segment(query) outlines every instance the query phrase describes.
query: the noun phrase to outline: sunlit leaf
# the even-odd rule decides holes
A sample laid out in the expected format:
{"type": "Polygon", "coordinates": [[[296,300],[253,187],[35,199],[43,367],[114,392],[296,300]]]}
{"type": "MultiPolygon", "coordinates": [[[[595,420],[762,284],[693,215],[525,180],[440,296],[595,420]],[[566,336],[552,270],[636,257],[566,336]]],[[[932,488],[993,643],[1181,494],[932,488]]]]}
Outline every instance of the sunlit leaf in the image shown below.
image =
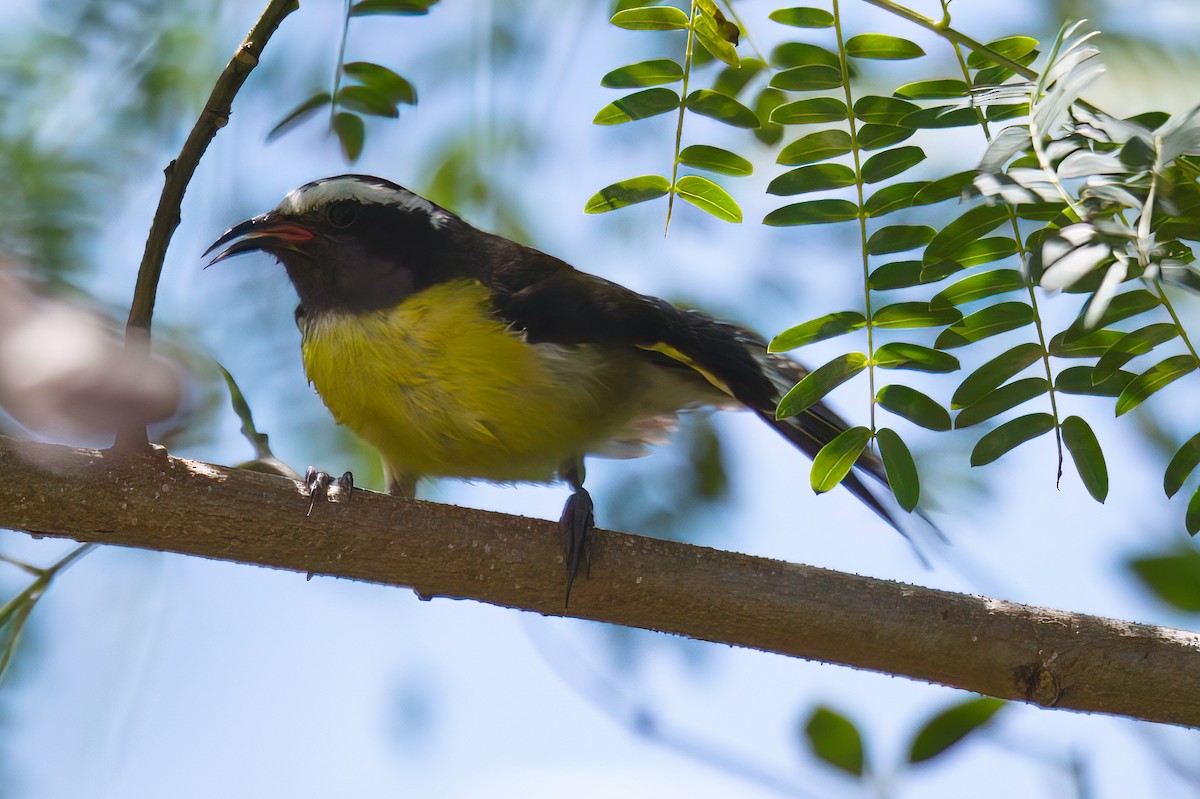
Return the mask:
{"type": "Polygon", "coordinates": [[[820,400],[832,390],[865,369],[867,364],[867,357],[862,353],[850,353],[838,357],[809,373],[780,400],[776,413],[776,418],[783,419],[799,414],[820,400]]]}
{"type": "Polygon", "coordinates": [[[690,145],[682,150],[679,155],[680,163],[695,168],[733,176],[747,176],[753,173],[753,166],[750,161],[736,154],[724,149],[707,145],[690,145]]]}
{"type": "Polygon", "coordinates": [[[646,118],[669,112],[678,108],[680,101],[679,95],[674,90],[663,88],[652,88],[628,95],[611,103],[600,110],[593,119],[593,123],[599,125],[613,125],[646,118]]]}
{"type": "Polygon", "coordinates": [[[838,99],[829,97],[815,97],[787,103],[778,107],[772,112],[771,121],[784,125],[795,124],[808,124],[834,122],[846,119],[848,110],[844,102],[838,99]]]}
{"type": "Polygon", "coordinates": [[[635,63],[612,70],[601,79],[601,85],[608,88],[634,88],[654,86],[675,82],[683,78],[683,69],[676,61],[669,59],[655,59],[635,63]]]}
{"type": "Polygon", "coordinates": [[[970,460],[972,466],[981,466],[992,462],[1021,444],[1045,434],[1054,428],[1054,419],[1050,413],[1034,413],[1008,421],[985,434],[977,443],[972,452],[970,460]]]}
{"type": "Polygon", "coordinates": [[[920,496],[920,485],[918,472],[910,451],[899,435],[889,428],[882,428],[877,432],[876,437],[888,482],[897,501],[904,510],[910,512],[916,507],[920,496]]]}
{"type": "Polygon", "coordinates": [[[815,91],[836,88],[842,86],[842,75],[840,69],[821,64],[806,65],[777,72],[772,78],[769,85],[778,89],[792,91],[815,91]]]}
{"type": "Polygon", "coordinates": [[[742,211],[732,197],[721,187],[707,178],[691,175],[679,177],[674,189],[680,198],[711,215],[724,221],[738,223],[742,222],[742,211]]]}
{"type": "Polygon", "coordinates": [[[1149,353],[1155,347],[1178,336],[1178,330],[1173,323],[1159,323],[1146,326],[1126,334],[1112,345],[1096,364],[1093,380],[1102,381],[1116,373],[1123,366],[1137,356],[1149,353]]]}
{"type": "Polygon", "coordinates": [[[827,707],[819,706],[812,713],[805,725],[805,733],[811,749],[818,758],[841,770],[860,777],[864,769],[864,756],[861,736],[853,723],[848,719],[827,707]]]}
{"type": "Polygon", "coordinates": [[[847,55],[858,58],[884,60],[903,60],[915,58],[925,55],[924,50],[914,42],[890,35],[869,33],[853,36],[845,42],[845,50],[847,55]]]}
{"type": "MultiPolygon", "coordinates": [[[[1007,37],[990,42],[986,45],[988,49],[998,54],[1019,62],[1034,51],[1038,45],[1037,40],[1027,36],[1019,35],[1007,37]]],[[[969,68],[975,70],[991,66],[993,62],[985,55],[973,51],[968,54],[967,64],[969,68]]]]}
{"type": "Polygon", "coordinates": [[[1089,494],[1097,501],[1103,503],[1106,499],[1109,487],[1107,468],[1101,447],[1092,429],[1082,418],[1073,415],[1062,421],[1063,441],[1089,494]]]}
{"type": "Polygon", "coordinates": [[[915,260],[890,262],[875,268],[870,274],[868,281],[869,288],[874,291],[879,291],[910,287],[920,285],[924,282],[921,278],[922,262],[915,260]]]}
{"type": "Polygon", "coordinates": [[[859,426],[851,428],[840,433],[821,448],[813,459],[810,475],[810,480],[813,490],[818,493],[823,493],[833,489],[843,480],[863,452],[870,440],[872,434],[868,428],[859,426]]]}
{"type": "Polygon", "coordinates": [[[950,430],[951,426],[950,413],[933,399],[911,387],[900,385],[887,385],[877,392],[876,400],[883,407],[925,428],[938,431],[950,430]]]}
{"type": "Polygon", "coordinates": [[[815,342],[838,336],[865,327],[866,320],[862,313],[847,311],[828,314],[793,327],[778,335],[769,343],[768,352],[785,352],[815,342]]]}
{"type": "Polygon", "coordinates": [[[1005,206],[995,206],[981,205],[969,210],[945,226],[926,248],[924,258],[926,262],[948,258],[953,258],[954,253],[991,231],[1008,219],[1008,212],[1005,206]]]}
{"type": "Polygon", "coordinates": [[[733,98],[715,91],[701,89],[688,94],[686,106],[692,112],[715,119],[735,127],[756,129],[759,125],[758,116],[751,110],[733,98]]]}
{"type": "Polygon", "coordinates": [[[830,12],[823,9],[803,7],[776,9],[770,13],[769,19],[785,25],[804,28],[826,28],[834,26],[834,17],[830,12]]]}
{"type": "Polygon", "coordinates": [[[832,67],[840,70],[841,64],[837,54],[817,45],[799,42],[787,42],[776,47],[771,55],[770,62],[776,67],[783,69],[816,64],[832,67]]]}
{"type": "Polygon", "coordinates": [[[1016,241],[1009,237],[990,237],[973,241],[956,251],[950,258],[965,268],[992,262],[1014,255],[1018,250],[1016,241]]]}
{"type": "Polygon", "coordinates": [[[1012,301],[989,306],[968,315],[942,332],[935,342],[935,348],[946,349],[962,346],[1034,323],[1034,314],[1032,308],[1027,303],[1012,301]]]}
{"type": "Polygon", "coordinates": [[[931,309],[927,303],[918,301],[892,304],[879,309],[873,315],[873,324],[878,327],[893,328],[917,328],[948,325],[955,322],[961,318],[961,314],[955,309],[931,309]]]}
{"type": "Polygon", "coordinates": [[[767,214],[762,223],[772,226],[791,226],[840,222],[857,219],[859,214],[857,205],[847,200],[837,199],[823,199],[798,203],[782,207],[767,214]]]}
{"type": "Polygon", "coordinates": [[[1166,470],[1164,477],[1164,491],[1168,497],[1173,497],[1200,463],[1200,433],[1188,440],[1173,456],[1166,470]]]}
{"type": "Polygon", "coordinates": [[[914,764],[929,760],[941,754],[973,732],[984,727],[1005,704],[1002,700],[989,697],[979,697],[960,702],[940,712],[922,726],[914,738],[909,750],[909,762],[914,764]]]}
{"type": "Polygon", "coordinates": [[[1016,346],[983,364],[963,380],[952,396],[950,409],[961,409],[975,403],[1044,356],[1041,347],[1035,343],[1026,343],[1016,346]]]}
{"type": "Polygon", "coordinates": [[[723,19],[715,20],[707,13],[700,13],[693,20],[693,27],[698,41],[711,55],[723,62],[735,68],[739,66],[740,60],[735,48],[740,32],[736,25],[723,19]]]}
{"type": "Polygon", "coordinates": [[[888,369],[904,369],[932,373],[946,373],[955,371],[960,368],[959,360],[954,356],[947,353],[920,345],[902,342],[890,342],[879,347],[875,352],[874,361],[878,367],[888,369]]]}
{"type": "Polygon", "coordinates": [[[906,251],[923,247],[936,236],[937,232],[934,228],[924,225],[894,225],[880,228],[869,237],[867,244],[867,252],[872,255],[879,255],[906,251]]]}
{"type": "Polygon", "coordinates": [[[967,95],[969,90],[965,82],[951,79],[939,79],[920,81],[906,84],[895,90],[894,95],[906,99],[958,99],[967,95]]]}
{"type": "Polygon", "coordinates": [[[1067,330],[1052,337],[1049,344],[1050,354],[1057,357],[1076,358],[1099,357],[1105,354],[1124,334],[1119,331],[1111,330],[1096,330],[1081,337],[1069,335],[1072,331],[1067,330]]]}
{"type": "Polygon", "coordinates": [[[956,306],[988,297],[1026,288],[1025,278],[1019,270],[998,269],[972,275],[954,283],[935,295],[930,302],[931,307],[946,306],[956,306]]]}
{"type": "Polygon", "coordinates": [[[655,175],[647,175],[619,181],[599,191],[589,199],[585,207],[585,213],[593,214],[605,212],[665,196],[670,191],[670,183],[667,178],[655,175]]]}
{"type": "Polygon", "coordinates": [[[668,6],[648,6],[618,11],[610,20],[611,24],[624,29],[661,31],[670,30],[683,30],[689,27],[690,20],[687,14],[679,9],[668,6]]]}
{"type": "Polygon", "coordinates": [[[852,140],[848,132],[841,130],[826,130],[806,135],[784,147],[776,161],[782,165],[797,166],[815,163],[848,153],[852,148],[852,140]]]}
{"type": "Polygon", "coordinates": [[[1175,380],[1195,370],[1197,366],[1195,359],[1189,354],[1182,354],[1167,358],[1139,375],[1128,384],[1117,399],[1116,408],[1116,415],[1120,416],[1136,407],[1146,399],[1175,380]]]}
{"type": "Polygon", "coordinates": [[[767,189],[767,194],[789,196],[809,192],[840,188],[855,185],[856,179],[853,169],[843,164],[815,164],[797,168],[782,174],[772,180],[767,189]]]}
{"type": "Polygon", "coordinates": [[[1044,377],[1030,377],[1004,385],[987,394],[976,402],[964,408],[955,416],[954,429],[962,429],[983,422],[1020,405],[1032,399],[1043,395],[1049,390],[1050,384],[1044,377]]]}
{"type": "Polygon", "coordinates": [[[963,171],[929,182],[918,195],[917,200],[918,204],[932,204],[951,199],[960,199],[964,191],[971,183],[975,171],[963,171]]]}

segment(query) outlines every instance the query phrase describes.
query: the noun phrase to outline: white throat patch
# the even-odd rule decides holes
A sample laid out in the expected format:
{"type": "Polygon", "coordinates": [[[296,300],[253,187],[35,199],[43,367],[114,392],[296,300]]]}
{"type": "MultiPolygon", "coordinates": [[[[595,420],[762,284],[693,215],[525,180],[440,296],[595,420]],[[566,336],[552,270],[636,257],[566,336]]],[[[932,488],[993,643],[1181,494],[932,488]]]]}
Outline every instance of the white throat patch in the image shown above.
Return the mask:
{"type": "Polygon", "coordinates": [[[423,212],[429,217],[434,227],[441,227],[450,218],[448,213],[424,198],[401,187],[389,185],[354,176],[340,176],[311,182],[288,193],[280,203],[277,210],[288,215],[304,215],[339,201],[350,200],[365,204],[391,205],[406,210],[423,212]]]}

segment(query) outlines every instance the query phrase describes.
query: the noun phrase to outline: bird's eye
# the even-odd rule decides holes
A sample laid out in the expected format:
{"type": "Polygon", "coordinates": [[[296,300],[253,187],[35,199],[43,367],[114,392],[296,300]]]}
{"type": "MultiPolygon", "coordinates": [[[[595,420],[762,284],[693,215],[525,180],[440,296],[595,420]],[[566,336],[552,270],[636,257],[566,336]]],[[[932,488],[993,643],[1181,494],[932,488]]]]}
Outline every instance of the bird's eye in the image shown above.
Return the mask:
{"type": "Polygon", "coordinates": [[[346,228],[353,224],[357,216],[357,209],[354,203],[348,202],[339,202],[331,205],[327,211],[327,217],[331,225],[337,228],[346,228]]]}

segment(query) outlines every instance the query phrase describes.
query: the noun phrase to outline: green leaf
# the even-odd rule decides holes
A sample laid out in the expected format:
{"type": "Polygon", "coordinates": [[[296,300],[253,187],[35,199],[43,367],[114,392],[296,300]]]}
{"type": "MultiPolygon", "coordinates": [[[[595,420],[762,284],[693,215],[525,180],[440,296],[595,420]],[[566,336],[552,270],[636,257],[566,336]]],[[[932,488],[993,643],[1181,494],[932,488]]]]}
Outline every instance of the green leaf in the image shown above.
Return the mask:
{"type": "Polygon", "coordinates": [[[732,97],[710,90],[703,89],[695,91],[688,95],[686,105],[687,109],[695,113],[715,119],[735,127],[751,129],[759,127],[759,119],[755,113],[732,97]]]}
{"type": "Polygon", "coordinates": [[[398,104],[416,105],[417,100],[416,91],[407,79],[382,65],[365,62],[352,62],[344,65],[343,72],[383,96],[393,107],[398,104]]]}
{"type": "Polygon", "coordinates": [[[842,75],[840,69],[820,64],[806,65],[777,72],[772,78],[769,85],[777,89],[792,91],[816,91],[836,88],[842,86],[842,75]]]}
{"type": "Polygon", "coordinates": [[[667,178],[655,175],[648,175],[622,180],[601,190],[590,198],[585,207],[585,213],[593,214],[602,213],[665,196],[670,190],[670,183],[667,178]]]}
{"type": "Polygon", "coordinates": [[[863,180],[867,183],[875,183],[897,175],[918,164],[925,160],[926,156],[921,147],[911,146],[906,146],[878,153],[867,160],[862,167],[863,180]]]}
{"type": "MultiPolygon", "coordinates": [[[[1150,292],[1143,289],[1135,289],[1112,297],[1104,312],[1092,327],[1097,329],[1106,327],[1114,323],[1151,310],[1161,305],[1161,300],[1150,292]]],[[[1080,324],[1079,331],[1083,329],[1080,324]]]]}
{"type": "Polygon", "coordinates": [[[910,747],[909,762],[913,764],[929,760],[941,754],[971,733],[985,726],[1005,704],[1003,700],[987,697],[979,697],[958,703],[938,713],[918,731],[910,747]]]}
{"type": "Polygon", "coordinates": [[[798,203],[785,206],[768,213],[762,223],[773,226],[792,226],[850,221],[858,218],[858,207],[851,201],[839,199],[823,199],[798,203]]]}
{"type": "MultiPolygon", "coordinates": [[[[769,117],[775,108],[787,101],[787,96],[779,90],[764,87],[758,94],[753,103],[753,108],[761,126],[753,131],[755,137],[760,141],[773,147],[781,141],[784,134],[783,126],[770,122],[769,117]]],[[[849,135],[842,131],[843,135],[849,135]]]]}
{"type": "Polygon", "coordinates": [[[1098,502],[1103,503],[1107,496],[1109,485],[1107,469],[1102,450],[1094,433],[1085,420],[1074,415],[1065,419],[1062,423],[1063,440],[1081,478],[1090,495],[1098,502]]]}
{"type": "Polygon", "coordinates": [[[1066,369],[1059,373],[1055,381],[1056,390],[1063,393],[1094,396],[1117,397],[1135,376],[1133,373],[1122,370],[1102,381],[1094,382],[1094,368],[1089,366],[1074,366],[1066,369]]]}
{"type": "Polygon", "coordinates": [[[713,11],[697,14],[693,21],[693,27],[699,42],[712,56],[735,68],[739,66],[740,60],[735,48],[741,30],[734,24],[724,20],[723,15],[719,21],[713,18],[712,14],[720,14],[714,7],[713,11]]]}
{"type": "Polygon", "coordinates": [[[840,188],[855,185],[856,179],[853,169],[843,164],[815,164],[794,169],[784,173],[772,180],[767,189],[767,193],[774,195],[791,196],[803,193],[840,188]]]}
{"type": "Polygon", "coordinates": [[[328,107],[331,102],[331,95],[327,92],[320,92],[313,95],[291,110],[279,123],[274,126],[267,136],[267,142],[272,141],[301,122],[328,107]]]}
{"type": "Polygon", "coordinates": [[[1150,396],[1175,380],[1195,370],[1197,366],[1195,359],[1189,354],[1182,354],[1167,358],[1136,377],[1128,384],[1117,399],[1116,408],[1116,415],[1120,416],[1134,408],[1150,396]]]}
{"type": "Polygon", "coordinates": [[[945,258],[953,258],[955,253],[994,229],[1008,220],[1008,211],[1006,206],[1000,205],[993,206],[981,205],[967,211],[942,229],[926,248],[924,260],[928,262],[945,258]]]}
{"type": "Polygon", "coordinates": [[[384,95],[365,85],[351,85],[342,87],[338,92],[335,99],[335,105],[346,110],[361,114],[391,118],[396,118],[399,114],[396,105],[388,100],[384,95]]]}
{"type": "Polygon", "coordinates": [[[956,261],[945,259],[928,264],[922,264],[921,277],[923,283],[929,283],[938,282],[958,272],[962,271],[963,267],[956,261]]]}
{"type": "Polygon", "coordinates": [[[871,433],[868,428],[859,426],[843,431],[821,448],[813,459],[809,480],[815,493],[823,493],[833,489],[843,480],[865,449],[871,438],[871,433]]]}
{"type": "Polygon", "coordinates": [[[916,424],[931,430],[942,431],[951,429],[951,421],[948,412],[934,400],[921,392],[903,385],[888,385],[879,390],[876,397],[877,402],[886,409],[904,417],[916,424]]]}
{"type": "Polygon", "coordinates": [[[674,190],[682,199],[709,214],[724,221],[738,223],[742,222],[742,211],[732,197],[721,187],[707,178],[691,175],[679,177],[674,190]]]}
{"type": "Polygon", "coordinates": [[[628,95],[602,108],[593,119],[593,124],[602,125],[613,125],[646,118],[665,113],[678,108],[680,101],[678,94],[674,90],[663,88],[652,88],[628,95]]]}
{"type": "Polygon", "coordinates": [[[983,364],[964,379],[952,396],[950,409],[961,409],[973,404],[1043,357],[1042,347],[1035,343],[1026,343],[1017,346],[983,364]]]}
{"type": "Polygon", "coordinates": [[[1200,487],[1193,494],[1189,501],[1185,516],[1185,528],[1191,536],[1195,536],[1200,529],[1200,487]]]}
{"type": "MultiPolygon", "coordinates": [[[[988,49],[1012,60],[1017,61],[1033,53],[1038,44],[1037,40],[1027,36],[1011,36],[996,40],[987,44],[988,49]]],[[[973,51],[968,54],[967,64],[970,69],[977,70],[992,66],[993,62],[986,56],[973,51]]]]}
{"type": "Polygon", "coordinates": [[[965,268],[992,262],[1014,255],[1018,250],[1016,241],[1009,237],[990,237],[973,241],[956,251],[951,258],[965,268]]]}
{"type": "Polygon", "coordinates": [[[876,437],[889,486],[901,507],[910,513],[917,505],[920,495],[919,475],[910,451],[899,435],[889,428],[882,428],[877,432],[876,437]]]}
{"type": "Polygon", "coordinates": [[[331,127],[338,138],[345,158],[351,162],[356,161],[361,154],[365,139],[365,126],[361,117],[349,112],[339,112],[332,117],[331,127]]]}
{"type": "Polygon", "coordinates": [[[827,707],[820,706],[815,709],[805,725],[805,733],[811,749],[818,758],[841,770],[857,776],[862,776],[864,769],[864,756],[862,739],[855,725],[848,719],[827,707]]]}
{"type": "Polygon", "coordinates": [[[823,65],[835,68],[840,70],[841,66],[840,60],[837,54],[817,45],[799,42],[788,42],[777,46],[771,55],[770,62],[776,67],[782,69],[811,65],[823,65]]]}
{"type": "Polygon", "coordinates": [[[349,12],[350,17],[374,15],[422,15],[427,14],[431,6],[436,4],[437,0],[361,0],[352,5],[349,12]]]}
{"type": "Polygon", "coordinates": [[[858,58],[882,60],[905,60],[919,57],[925,55],[925,51],[914,42],[897,37],[884,34],[868,34],[855,35],[845,42],[845,50],[847,55],[858,58]]]}
{"type": "Polygon", "coordinates": [[[960,368],[959,360],[951,354],[919,345],[902,342],[890,342],[876,349],[874,360],[878,367],[888,369],[903,369],[931,373],[946,373],[955,371],[960,368]]]}
{"type": "Polygon", "coordinates": [[[878,267],[871,272],[868,281],[868,287],[874,291],[879,291],[913,287],[922,284],[921,276],[922,266],[921,262],[916,260],[890,262],[878,267]]]}
{"type": "Polygon", "coordinates": [[[1050,413],[1034,413],[1011,420],[990,431],[982,437],[973,449],[970,460],[972,466],[981,466],[992,462],[1021,444],[1047,433],[1054,428],[1054,419],[1050,413]]]}
{"type": "Polygon", "coordinates": [[[1012,301],[989,306],[968,315],[944,330],[935,341],[935,348],[946,349],[962,346],[996,335],[1020,328],[1033,323],[1034,315],[1032,308],[1027,303],[1012,301]]]}
{"type": "Polygon", "coordinates": [[[804,28],[826,28],[834,26],[834,18],[832,14],[824,9],[801,7],[778,9],[770,13],[769,18],[774,21],[786,25],[804,28]]]}
{"type": "Polygon", "coordinates": [[[921,109],[907,116],[900,122],[901,126],[914,129],[937,130],[958,127],[969,127],[978,125],[978,111],[974,108],[958,108],[954,106],[939,106],[921,109]]]}
{"type": "Polygon", "coordinates": [[[873,324],[878,327],[893,328],[914,328],[942,326],[956,322],[962,315],[955,309],[931,309],[926,302],[904,302],[885,306],[873,314],[873,324]]]}
{"type": "Polygon", "coordinates": [[[910,114],[920,110],[920,106],[899,98],[870,95],[858,99],[853,105],[855,116],[864,123],[885,126],[899,126],[902,120],[910,114]]]}
{"type": "Polygon", "coordinates": [[[1049,383],[1045,377],[1030,377],[1007,384],[993,391],[960,411],[955,418],[954,429],[962,429],[983,422],[1039,396],[1043,395],[1051,388],[1049,383]]]}
{"type": "Polygon", "coordinates": [[[891,146],[908,139],[915,133],[915,129],[889,125],[867,124],[858,129],[858,144],[864,151],[871,151],[891,146]]]}
{"type": "Polygon", "coordinates": [[[865,369],[867,364],[867,357],[861,353],[850,353],[838,357],[809,373],[780,400],[776,413],[776,419],[783,419],[799,414],[820,400],[832,390],[865,369]]]}
{"type": "Polygon", "coordinates": [[[806,135],[783,148],[776,161],[781,165],[798,166],[819,162],[848,153],[852,148],[852,140],[848,132],[841,130],[825,130],[806,135]]]}
{"type": "Polygon", "coordinates": [[[619,11],[610,19],[610,23],[618,27],[629,30],[649,30],[653,31],[682,30],[689,28],[690,20],[687,14],[679,9],[668,6],[647,6],[619,11]]]}
{"type": "Polygon", "coordinates": [[[732,97],[738,96],[750,82],[762,72],[767,66],[761,61],[754,58],[741,59],[740,65],[736,68],[727,66],[721,70],[710,86],[713,90],[732,97]]]}
{"type": "Polygon", "coordinates": [[[601,85],[608,88],[633,88],[653,86],[671,83],[681,80],[683,76],[683,69],[676,61],[669,59],[654,59],[627,65],[611,71],[602,78],[601,85]]]}
{"type": "Polygon", "coordinates": [[[1094,380],[1101,381],[1113,375],[1123,366],[1135,357],[1148,353],[1155,347],[1178,336],[1178,330],[1173,323],[1159,323],[1149,325],[1126,334],[1114,343],[1110,349],[1102,356],[1095,366],[1094,380]]]}
{"type": "Polygon", "coordinates": [[[960,99],[968,94],[969,89],[966,83],[960,80],[946,79],[919,81],[906,84],[895,90],[894,95],[899,98],[910,99],[960,99]]]}
{"type": "MultiPolygon", "coordinates": [[[[1145,557],[1132,560],[1129,565],[1146,586],[1163,601],[1180,610],[1193,613],[1200,612],[1200,552],[1188,547],[1179,547],[1175,554],[1145,557]]],[[[1189,525],[1189,532],[1193,532],[1189,525]]]]}
{"type": "Polygon", "coordinates": [[[1175,454],[1167,467],[1164,477],[1164,490],[1168,498],[1172,497],[1180,490],[1187,479],[1200,463],[1200,434],[1197,434],[1187,441],[1175,454]]]}
{"type": "Polygon", "coordinates": [[[935,295],[930,302],[931,307],[956,306],[992,296],[1026,288],[1025,278],[1019,270],[995,269],[970,276],[954,283],[935,295]]]}
{"type": "Polygon", "coordinates": [[[707,145],[690,145],[682,150],[679,155],[680,163],[695,168],[733,176],[747,176],[753,173],[753,167],[750,161],[736,154],[724,149],[707,145]]]}
{"type": "Polygon", "coordinates": [[[924,225],[895,225],[883,227],[877,230],[868,238],[867,248],[869,255],[880,255],[906,251],[916,249],[926,245],[936,236],[937,232],[934,228],[924,225]]]}
{"type": "Polygon", "coordinates": [[[1125,335],[1119,331],[1109,330],[1097,330],[1081,337],[1070,335],[1073,331],[1067,330],[1055,335],[1051,338],[1049,347],[1050,353],[1056,357],[1073,358],[1100,357],[1125,335]]]}
{"type": "Polygon", "coordinates": [[[861,313],[848,311],[829,314],[793,327],[777,335],[768,346],[768,352],[785,352],[815,342],[838,336],[865,327],[866,319],[861,313]]]}
{"type": "Polygon", "coordinates": [[[882,188],[873,193],[864,204],[864,208],[869,218],[879,217],[894,211],[912,207],[923,188],[928,184],[924,181],[917,182],[897,183],[882,188]]]}
{"type": "Polygon", "coordinates": [[[917,197],[918,204],[932,204],[951,199],[960,199],[965,189],[970,186],[976,173],[973,169],[954,174],[929,182],[917,197]]]}
{"type": "Polygon", "coordinates": [[[848,110],[844,102],[835,98],[827,97],[815,97],[787,103],[778,107],[771,113],[770,121],[782,124],[810,124],[842,121],[847,118],[848,110]]]}

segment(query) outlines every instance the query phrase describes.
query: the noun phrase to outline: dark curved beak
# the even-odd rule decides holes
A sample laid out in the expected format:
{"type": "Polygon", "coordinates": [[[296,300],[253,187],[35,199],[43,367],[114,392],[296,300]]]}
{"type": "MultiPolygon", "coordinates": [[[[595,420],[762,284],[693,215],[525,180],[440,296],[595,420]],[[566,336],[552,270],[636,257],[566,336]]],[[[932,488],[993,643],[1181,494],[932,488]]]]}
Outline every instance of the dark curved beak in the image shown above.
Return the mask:
{"type": "Polygon", "coordinates": [[[299,245],[314,239],[314,234],[311,229],[295,221],[272,212],[268,212],[240,223],[227,231],[204,252],[205,257],[219,248],[226,247],[208,263],[208,267],[235,255],[258,250],[272,251],[282,249],[299,250],[299,245]]]}

